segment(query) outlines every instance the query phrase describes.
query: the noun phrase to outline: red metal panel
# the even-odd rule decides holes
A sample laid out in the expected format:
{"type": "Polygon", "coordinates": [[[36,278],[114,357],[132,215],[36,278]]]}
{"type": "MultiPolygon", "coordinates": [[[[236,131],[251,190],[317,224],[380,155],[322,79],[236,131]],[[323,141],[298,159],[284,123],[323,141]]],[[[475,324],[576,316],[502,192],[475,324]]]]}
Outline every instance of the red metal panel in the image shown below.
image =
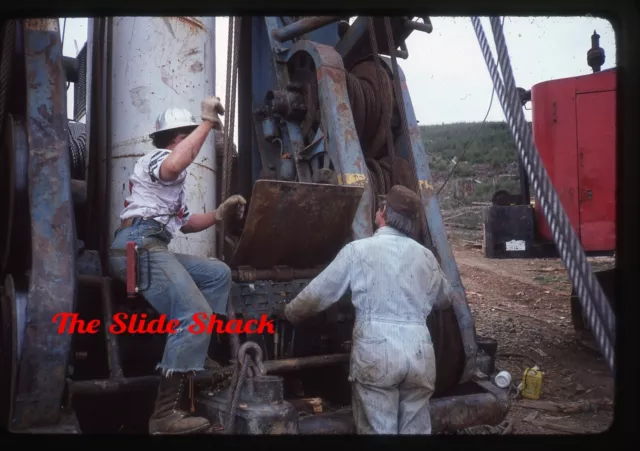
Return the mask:
{"type": "Polygon", "coordinates": [[[585,251],[609,251],[615,249],[615,228],[616,210],[615,206],[616,172],[615,154],[616,150],[616,92],[612,90],[577,95],[576,107],[578,124],[578,157],[580,200],[580,237],[585,251]]]}
{"type": "Polygon", "coordinates": [[[578,77],[575,78],[576,86],[576,94],[603,91],[611,91],[616,89],[616,85],[617,75],[615,69],[613,69],[578,77]]]}
{"type": "MultiPolygon", "coordinates": [[[[615,106],[616,70],[609,70],[598,73],[564,79],[548,81],[532,86],[533,137],[544,165],[566,211],[570,221],[581,240],[586,251],[613,251],[615,244],[615,133],[616,129],[615,106]],[[587,198],[587,190],[591,190],[591,199],[580,200],[580,188],[587,198]]],[[[552,235],[540,208],[536,208],[538,239],[552,240],[552,235]]]]}
{"type": "MultiPolygon", "coordinates": [[[[533,137],[543,163],[556,190],[563,206],[576,233],[579,233],[578,172],[577,163],[577,146],[575,100],[575,78],[571,78],[544,82],[533,86],[532,92],[533,137]]],[[[540,208],[536,208],[536,221],[540,240],[553,240],[552,235],[540,208]]]]}

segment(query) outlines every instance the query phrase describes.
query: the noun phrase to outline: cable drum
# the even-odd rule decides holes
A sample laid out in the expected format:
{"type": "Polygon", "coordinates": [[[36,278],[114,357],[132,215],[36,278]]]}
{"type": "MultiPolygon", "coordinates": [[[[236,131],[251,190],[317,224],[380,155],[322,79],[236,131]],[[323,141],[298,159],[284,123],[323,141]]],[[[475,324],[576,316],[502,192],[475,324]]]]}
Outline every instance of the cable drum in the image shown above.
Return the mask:
{"type": "Polygon", "coordinates": [[[534,144],[531,129],[526,122],[516,87],[500,20],[496,16],[490,19],[497,50],[499,62],[504,80],[503,84],[482,26],[478,17],[471,17],[472,22],[479,44],[516,145],[537,200],[550,227],[554,240],[572,283],[578,295],[589,325],[611,371],[615,371],[614,357],[615,329],[615,317],[610,305],[587,260],[581,244],[562,205],[534,144]]]}
{"type": "Polygon", "coordinates": [[[370,182],[374,191],[372,217],[374,217],[378,207],[378,196],[386,194],[392,186],[394,178],[393,157],[386,145],[392,142],[391,118],[394,106],[393,88],[389,74],[378,60],[367,58],[354,64],[347,73],[347,89],[355,126],[369,173],[370,182]]]}
{"type": "Polygon", "coordinates": [[[391,80],[388,73],[381,64],[368,59],[355,64],[347,73],[347,89],[357,133],[365,158],[377,158],[385,156],[384,149],[387,135],[391,133],[390,120],[394,101],[391,80]]]}

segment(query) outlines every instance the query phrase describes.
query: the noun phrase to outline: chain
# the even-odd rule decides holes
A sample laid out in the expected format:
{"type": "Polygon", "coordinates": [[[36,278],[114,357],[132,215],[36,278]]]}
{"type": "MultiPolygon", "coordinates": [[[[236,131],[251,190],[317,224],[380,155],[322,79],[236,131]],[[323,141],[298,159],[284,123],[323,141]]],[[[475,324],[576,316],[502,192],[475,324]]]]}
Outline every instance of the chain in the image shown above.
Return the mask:
{"type": "MultiPolygon", "coordinates": [[[[415,190],[419,190],[419,179],[417,173],[417,168],[412,149],[411,139],[408,126],[404,101],[400,82],[398,66],[394,41],[391,25],[389,17],[384,16],[384,21],[387,43],[391,59],[393,76],[393,83],[396,101],[401,118],[402,134],[406,142],[407,153],[409,157],[412,169],[412,174],[415,185],[415,190]]],[[[431,247],[432,245],[424,210],[422,208],[419,216],[422,232],[422,238],[424,243],[431,247]]]]}
{"type": "Polygon", "coordinates": [[[224,429],[224,434],[233,434],[235,427],[235,422],[241,390],[247,377],[252,378],[266,373],[262,360],[262,351],[256,343],[248,341],[243,344],[238,351],[237,362],[231,381],[229,389],[229,407],[224,429]],[[255,353],[255,357],[252,357],[248,352],[251,348],[255,353]]]}
{"type": "MultiPolygon", "coordinates": [[[[241,24],[242,17],[229,17],[229,23],[227,65],[226,99],[228,103],[227,120],[225,121],[224,134],[222,184],[221,203],[225,201],[230,196],[233,161],[232,153],[235,122],[236,89],[237,81],[239,51],[241,24]]],[[[224,257],[224,245],[226,233],[225,223],[221,221],[220,228],[220,241],[218,245],[218,254],[222,260],[224,257]]]]}
{"type": "Polygon", "coordinates": [[[501,23],[497,16],[490,19],[496,45],[498,58],[504,80],[504,86],[501,79],[479,18],[471,17],[472,23],[487,66],[521,159],[537,200],[550,227],[555,243],[572,282],[578,294],[580,303],[584,310],[589,325],[594,335],[611,371],[615,372],[613,347],[615,342],[615,316],[595,276],[555,189],[550,180],[533,141],[531,130],[526,121],[519,100],[501,23]]]}

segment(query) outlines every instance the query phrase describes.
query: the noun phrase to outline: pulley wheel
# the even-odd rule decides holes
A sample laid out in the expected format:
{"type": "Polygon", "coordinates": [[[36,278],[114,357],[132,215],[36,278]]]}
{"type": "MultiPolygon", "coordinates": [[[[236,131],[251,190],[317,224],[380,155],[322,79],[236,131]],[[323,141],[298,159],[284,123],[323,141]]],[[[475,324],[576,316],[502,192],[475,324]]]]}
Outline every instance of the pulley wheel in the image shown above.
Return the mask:
{"type": "Polygon", "coordinates": [[[30,267],[30,230],[28,184],[28,141],[23,119],[7,114],[0,153],[0,185],[0,230],[0,277],[4,277],[8,273],[25,273],[30,267]]]}
{"type": "Polygon", "coordinates": [[[12,276],[8,275],[5,279],[0,296],[0,324],[2,328],[0,332],[0,421],[3,426],[8,427],[12,414],[13,399],[16,387],[20,353],[26,323],[27,291],[16,290],[12,276]]]}

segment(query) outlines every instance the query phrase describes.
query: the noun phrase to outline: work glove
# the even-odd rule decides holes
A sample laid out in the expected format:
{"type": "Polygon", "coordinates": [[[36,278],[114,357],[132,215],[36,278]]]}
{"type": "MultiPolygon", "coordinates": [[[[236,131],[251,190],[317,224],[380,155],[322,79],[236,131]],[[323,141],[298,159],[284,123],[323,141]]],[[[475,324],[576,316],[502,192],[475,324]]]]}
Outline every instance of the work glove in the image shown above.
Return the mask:
{"type": "Polygon", "coordinates": [[[233,214],[234,208],[238,219],[242,219],[244,215],[244,208],[246,204],[246,200],[242,196],[238,195],[233,195],[226,200],[220,205],[216,211],[216,221],[226,221],[229,214],[233,214]]]}
{"type": "Polygon", "coordinates": [[[220,101],[218,97],[211,96],[202,101],[201,106],[201,117],[203,121],[206,120],[212,122],[214,129],[218,130],[222,130],[222,124],[220,119],[218,115],[224,115],[225,111],[223,106],[220,101]]]}

